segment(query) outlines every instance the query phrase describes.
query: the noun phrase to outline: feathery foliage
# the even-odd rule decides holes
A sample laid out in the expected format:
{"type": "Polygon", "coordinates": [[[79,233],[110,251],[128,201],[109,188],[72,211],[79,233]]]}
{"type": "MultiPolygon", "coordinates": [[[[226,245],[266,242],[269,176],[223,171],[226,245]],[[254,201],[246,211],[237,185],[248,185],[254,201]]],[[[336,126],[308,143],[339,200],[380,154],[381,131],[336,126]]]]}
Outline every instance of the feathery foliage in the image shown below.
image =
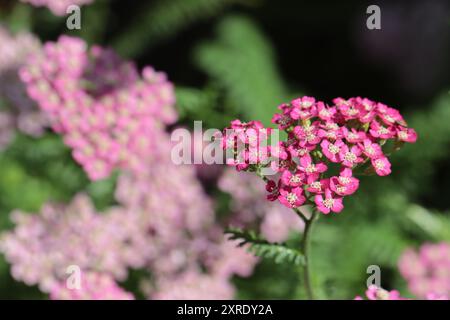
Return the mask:
{"type": "Polygon", "coordinates": [[[210,76],[212,80],[218,83],[225,91],[230,105],[247,118],[260,120],[265,123],[269,123],[275,107],[288,96],[286,86],[277,67],[275,57],[269,41],[253,21],[243,16],[230,16],[221,21],[217,28],[217,39],[200,45],[195,52],[195,59],[200,68],[210,76]]]}
{"type": "Polygon", "coordinates": [[[238,241],[240,246],[248,245],[248,251],[253,253],[257,256],[263,258],[272,259],[278,264],[285,262],[292,263],[296,265],[300,265],[304,263],[304,255],[298,250],[288,247],[284,244],[274,243],[270,243],[259,236],[253,231],[246,231],[236,228],[229,228],[225,233],[230,235],[229,239],[238,241]]]}
{"type": "Polygon", "coordinates": [[[145,49],[154,45],[160,41],[171,37],[179,31],[200,20],[204,20],[218,14],[231,4],[238,2],[237,0],[159,0],[156,4],[150,2],[132,22],[131,24],[123,28],[120,35],[114,41],[113,46],[122,54],[128,57],[135,57],[145,49]]]}

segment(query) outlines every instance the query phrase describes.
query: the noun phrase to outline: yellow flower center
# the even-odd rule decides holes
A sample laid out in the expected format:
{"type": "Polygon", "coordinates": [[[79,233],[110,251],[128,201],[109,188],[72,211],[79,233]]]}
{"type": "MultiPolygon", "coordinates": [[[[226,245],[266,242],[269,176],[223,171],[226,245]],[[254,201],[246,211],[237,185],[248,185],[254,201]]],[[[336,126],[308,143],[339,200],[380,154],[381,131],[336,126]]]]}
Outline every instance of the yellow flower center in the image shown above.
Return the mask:
{"type": "Polygon", "coordinates": [[[381,160],[379,159],[375,161],[375,167],[378,169],[383,169],[385,166],[384,162],[381,160]]]}
{"type": "Polygon", "coordinates": [[[287,200],[290,204],[294,204],[296,202],[297,198],[297,196],[293,193],[289,193],[286,198],[287,200]]]}
{"type": "Polygon", "coordinates": [[[398,134],[400,139],[406,139],[408,138],[408,134],[404,131],[400,131],[398,134]]]}
{"type": "Polygon", "coordinates": [[[328,199],[325,199],[323,202],[323,204],[326,208],[331,209],[333,207],[334,203],[334,199],[330,199],[332,198],[328,199]]]}
{"type": "Polygon", "coordinates": [[[339,180],[341,184],[348,184],[350,181],[351,180],[347,177],[339,177],[339,180]]]}
{"type": "Polygon", "coordinates": [[[311,185],[311,187],[320,191],[321,191],[321,183],[318,181],[314,181],[316,182],[311,183],[310,187],[311,185]]]}
{"type": "Polygon", "coordinates": [[[379,136],[380,135],[387,134],[389,133],[389,130],[383,127],[380,127],[378,131],[379,136]]]}
{"type": "Polygon", "coordinates": [[[383,289],[379,288],[378,290],[377,288],[376,295],[377,299],[382,300],[388,300],[389,298],[389,292],[383,289]]]}
{"type": "Polygon", "coordinates": [[[328,146],[328,150],[333,154],[337,154],[340,150],[341,149],[333,144],[331,144],[328,146]]]}
{"type": "Polygon", "coordinates": [[[350,162],[355,162],[357,158],[357,156],[351,152],[347,152],[344,157],[344,159],[350,162]]]}

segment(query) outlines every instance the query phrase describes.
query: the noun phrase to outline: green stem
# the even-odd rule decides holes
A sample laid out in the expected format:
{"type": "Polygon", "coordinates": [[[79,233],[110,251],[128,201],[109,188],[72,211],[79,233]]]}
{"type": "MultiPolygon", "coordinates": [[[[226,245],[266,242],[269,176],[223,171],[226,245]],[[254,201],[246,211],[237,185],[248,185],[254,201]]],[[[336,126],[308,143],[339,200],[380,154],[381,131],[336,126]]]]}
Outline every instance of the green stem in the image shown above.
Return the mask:
{"type": "MultiPolygon", "coordinates": [[[[309,249],[310,236],[313,224],[318,217],[317,209],[313,209],[311,216],[309,219],[297,208],[293,208],[294,212],[304,221],[305,227],[302,239],[301,246],[301,251],[303,252],[305,265],[304,263],[303,281],[306,291],[307,296],[309,300],[314,300],[314,296],[313,287],[311,281],[310,272],[309,249]]],[[[256,174],[264,180],[265,182],[269,181],[267,177],[263,175],[260,170],[256,170],[256,174]]],[[[309,202],[312,200],[308,198],[309,202]]]]}
{"type": "Polygon", "coordinates": [[[305,224],[307,224],[308,220],[298,208],[293,208],[294,212],[302,219],[305,224]]]}
{"type": "Polygon", "coordinates": [[[303,280],[306,292],[308,299],[313,300],[315,299],[314,294],[313,287],[311,282],[310,267],[310,242],[312,227],[314,223],[317,218],[317,211],[313,210],[311,218],[306,220],[304,232],[301,245],[301,249],[303,253],[305,258],[305,262],[303,270],[303,280]]]}

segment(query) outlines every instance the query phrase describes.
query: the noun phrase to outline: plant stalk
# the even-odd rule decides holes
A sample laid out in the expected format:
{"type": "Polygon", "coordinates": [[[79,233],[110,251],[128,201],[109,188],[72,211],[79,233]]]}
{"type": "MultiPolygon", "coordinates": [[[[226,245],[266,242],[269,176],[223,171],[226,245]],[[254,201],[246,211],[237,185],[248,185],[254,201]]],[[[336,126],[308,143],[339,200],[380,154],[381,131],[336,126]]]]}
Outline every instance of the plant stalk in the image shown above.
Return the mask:
{"type": "Polygon", "coordinates": [[[310,267],[311,267],[310,262],[310,241],[312,228],[314,223],[317,218],[317,211],[314,209],[310,218],[305,221],[305,227],[301,245],[301,250],[304,254],[305,262],[303,270],[303,281],[308,299],[313,300],[315,299],[313,288],[311,280],[310,267]]]}

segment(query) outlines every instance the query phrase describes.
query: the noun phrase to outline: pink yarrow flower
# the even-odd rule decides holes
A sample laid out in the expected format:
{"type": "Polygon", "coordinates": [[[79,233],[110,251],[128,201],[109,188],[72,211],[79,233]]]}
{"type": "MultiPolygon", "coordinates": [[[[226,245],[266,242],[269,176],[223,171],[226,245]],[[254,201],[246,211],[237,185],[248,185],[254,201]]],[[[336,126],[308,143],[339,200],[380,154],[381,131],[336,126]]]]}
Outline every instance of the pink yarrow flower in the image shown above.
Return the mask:
{"type": "Polygon", "coordinates": [[[380,176],[386,176],[390,174],[391,172],[391,165],[387,157],[383,156],[382,157],[374,159],[371,160],[372,165],[375,170],[376,174],[380,176]]]}
{"type": "Polygon", "coordinates": [[[281,178],[281,182],[286,186],[294,187],[298,187],[305,183],[304,182],[306,175],[302,172],[298,170],[294,173],[292,173],[288,170],[286,170],[282,173],[281,178]]]}
{"type": "Polygon", "coordinates": [[[318,180],[317,179],[321,173],[325,172],[327,170],[327,166],[323,163],[322,162],[320,163],[314,164],[310,155],[306,155],[306,156],[300,158],[300,164],[298,165],[298,169],[306,174],[307,178],[308,177],[312,176],[314,180],[318,180]]]}
{"type": "Polygon", "coordinates": [[[330,180],[330,189],[337,194],[341,196],[347,196],[352,194],[356,192],[359,187],[359,180],[352,176],[352,170],[348,168],[344,168],[341,172],[339,177],[332,177],[330,180]]]}
{"type": "Polygon", "coordinates": [[[392,127],[385,127],[379,123],[379,122],[375,120],[371,122],[369,133],[373,136],[371,137],[383,139],[388,139],[392,138],[395,134],[395,132],[392,127]]]}
{"type": "Polygon", "coordinates": [[[341,161],[340,156],[341,148],[345,145],[341,140],[337,140],[337,141],[333,143],[327,140],[322,140],[321,145],[323,154],[332,162],[336,163],[341,161]]]}
{"type": "Polygon", "coordinates": [[[350,130],[344,127],[342,130],[345,138],[348,142],[354,144],[359,143],[365,140],[366,138],[366,133],[362,131],[359,131],[353,128],[350,130]]]}
{"type": "Polygon", "coordinates": [[[331,212],[340,213],[344,207],[342,201],[342,197],[337,196],[333,195],[333,193],[330,189],[326,189],[324,193],[324,195],[320,194],[315,196],[314,200],[318,210],[323,213],[325,214],[329,214],[331,212]]]}
{"type": "Polygon", "coordinates": [[[340,159],[343,165],[351,168],[357,164],[363,162],[363,158],[361,157],[360,156],[362,152],[360,148],[359,147],[355,145],[350,148],[346,145],[341,146],[340,154],[339,152],[340,159]]]}
{"type": "Polygon", "coordinates": [[[305,203],[306,199],[303,194],[303,189],[298,187],[292,188],[286,187],[284,187],[280,189],[280,194],[278,198],[279,202],[281,203],[287,207],[292,208],[297,208],[301,206],[305,203]]]}
{"type": "Polygon", "coordinates": [[[317,113],[319,118],[325,121],[332,121],[333,118],[336,113],[336,108],[334,107],[328,107],[322,102],[318,102],[317,107],[317,113]]]}
{"type": "Polygon", "coordinates": [[[417,139],[417,134],[414,129],[410,128],[399,127],[397,130],[397,135],[399,140],[405,142],[411,143],[415,143],[417,139]]]}
{"type": "Polygon", "coordinates": [[[311,175],[308,179],[307,189],[305,189],[309,192],[317,194],[322,194],[328,187],[329,189],[330,180],[328,179],[317,180],[311,179],[311,175]]]}
{"type": "Polygon", "coordinates": [[[379,144],[374,143],[369,139],[365,139],[362,143],[358,144],[364,154],[369,158],[375,158],[375,159],[380,157],[384,155],[381,148],[379,144]]]}

